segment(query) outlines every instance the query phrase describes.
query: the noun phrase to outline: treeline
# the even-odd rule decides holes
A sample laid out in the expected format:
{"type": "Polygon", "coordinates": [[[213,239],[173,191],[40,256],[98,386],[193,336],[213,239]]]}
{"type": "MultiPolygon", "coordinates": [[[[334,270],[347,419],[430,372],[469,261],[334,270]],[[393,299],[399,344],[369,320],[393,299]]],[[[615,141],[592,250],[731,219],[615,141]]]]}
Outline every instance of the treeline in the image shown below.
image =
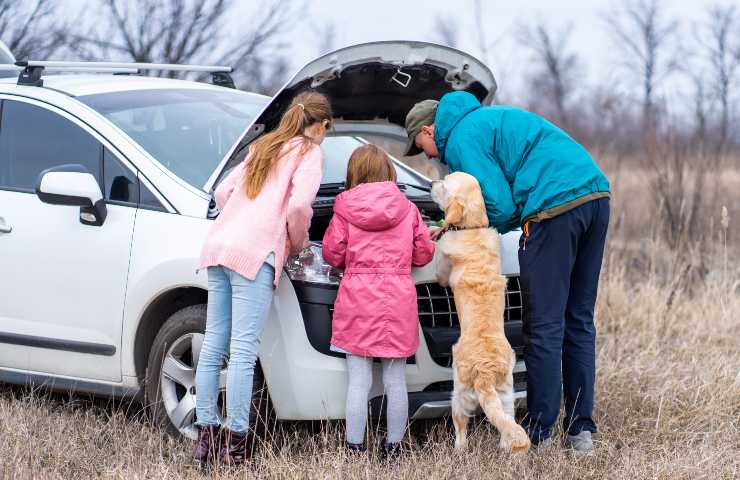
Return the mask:
{"type": "MultiPolygon", "coordinates": [[[[90,0],[79,13],[70,11],[70,2],[62,0],[0,0],[0,37],[18,59],[50,59],[132,61],[137,62],[226,64],[236,68],[235,80],[240,87],[259,92],[272,93],[290,73],[286,54],[288,45],[284,34],[293,28],[299,12],[298,3],[292,0],[264,0],[261,7],[253,17],[235,23],[234,17],[237,4],[236,0],[90,0]]],[[[175,76],[177,72],[160,72],[161,75],[175,76]]]]}
{"type": "MultiPolygon", "coordinates": [[[[597,86],[584,85],[581,79],[589,65],[571,40],[573,24],[555,25],[542,20],[518,24],[514,30],[517,47],[528,54],[525,106],[562,126],[592,151],[606,167],[614,183],[618,183],[623,172],[640,175],[646,181],[645,208],[638,212],[628,212],[642,237],[656,231],[658,240],[672,251],[683,252],[677,258],[689,265],[687,272],[704,275],[708,270],[707,255],[720,229],[727,235],[729,217],[738,212],[740,193],[726,190],[726,171],[740,171],[740,123],[737,118],[740,56],[740,11],[731,1],[707,6],[700,17],[688,19],[671,18],[662,0],[617,0],[600,23],[589,25],[595,35],[609,36],[611,48],[603,53],[612,65],[619,66],[619,77],[634,88],[619,88],[607,81],[597,86]],[[682,105],[671,105],[663,87],[668,83],[683,86],[677,97],[682,105]]],[[[480,0],[469,0],[468,18],[437,17],[435,28],[439,42],[457,47],[464,33],[467,43],[477,45],[477,53],[485,62],[501,38],[489,41],[491,34],[483,23],[485,4],[480,0]],[[457,28],[464,22],[467,28],[457,28]]],[[[508,98],[508,92],[502,91],[502,98],[508,98]]]]}
{"type": "MultiPolygon", "coordinates": [[[[723,171],[740,169],[740,124],[737,117],[740,56],[740,11],[729,1],[708,6],[699,18],[686,19],[670,18],[662,0],[617,0],[594,34],[608,35],[613,47],[605,53],[633,89],[616,88],[611,84],[584,86],[580,80],[589,64],[571,41],[572,24],[555,25],[539,21],[518,24],[512,34],[522,51],[528,51],[525,106],[562,126],[595,153],[612,173],[633,167],[644,171],[649,183],[650,221],[658,223],[666,244],[673,249],[704,247],[722,205],[730,203],[721,193],[723,171]],[[663,92],[667,81],[683,85],[680,108],[670,105],[663,92]]],[[[297,34],[315,44],[317,53],[336,48],[336,25],[298,22],[305,5],[298,0],[263,0],[255,16],[235,22],[237,0],[91,0],[80,13],[71,13],[65,0],[0,0],[0,36],[18,59],[102,59],[143,62],[228,64],[234,67],[238,87],[271,94],[286,80],[291,68],[289,42],[297,34]]],[[[433,30],[438,42],[457,47],[464,35],[469,35],[475,54],[487,63],[500,38],[491,41],[486,27],[483,0],[469,0],[459,17],[437,16],[433,30]]]]}

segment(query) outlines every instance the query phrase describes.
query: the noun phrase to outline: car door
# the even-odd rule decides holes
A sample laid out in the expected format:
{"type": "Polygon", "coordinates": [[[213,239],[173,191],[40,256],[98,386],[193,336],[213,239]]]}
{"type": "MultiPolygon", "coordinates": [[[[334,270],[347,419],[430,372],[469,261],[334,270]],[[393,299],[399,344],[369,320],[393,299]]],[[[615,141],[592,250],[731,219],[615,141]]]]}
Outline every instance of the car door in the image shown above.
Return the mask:
{"type": "Polygon", "coordinates": [[[138,198],[137,171],[113,153],[113,148],[91,129],[69,114],[40,102],[7,96],[2,101],[0,119],[0,326],[0,368],[22,369],[37,373],[95,380],[121,381],[120,352],[121,330],[131,243],[138,198]],[[34,192],[39,174],[44,169],[70,163],[83,165],[98,179],[106,199],[108,214],[102,226],[91,226],[80,223],[80,207],[43,204],[34,192]]]}

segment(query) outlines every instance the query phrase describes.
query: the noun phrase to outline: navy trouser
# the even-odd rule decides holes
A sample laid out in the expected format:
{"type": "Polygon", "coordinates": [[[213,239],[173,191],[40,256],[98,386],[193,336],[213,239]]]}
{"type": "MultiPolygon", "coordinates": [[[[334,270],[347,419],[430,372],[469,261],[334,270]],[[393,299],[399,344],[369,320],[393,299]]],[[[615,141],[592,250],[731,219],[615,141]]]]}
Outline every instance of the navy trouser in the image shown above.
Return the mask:
{"type": "Polygon", "coordinates": [[[528,414],[523,423],[535,445],[548,437],[559,413],[562,388],[565,404],[564,430],[576,435],[585,429],[596,433],[596,426],[592,417],[595,377],[595,340],[594,311],[605,241],[609,220],[609,198],[603,198],[590,201],[570,211],[548,220],[528,223],[528,236],[523,233],[519,246],[520,277],[526,305],[524,323],[524,359],[527,370],[527,400],[528,414]]]}

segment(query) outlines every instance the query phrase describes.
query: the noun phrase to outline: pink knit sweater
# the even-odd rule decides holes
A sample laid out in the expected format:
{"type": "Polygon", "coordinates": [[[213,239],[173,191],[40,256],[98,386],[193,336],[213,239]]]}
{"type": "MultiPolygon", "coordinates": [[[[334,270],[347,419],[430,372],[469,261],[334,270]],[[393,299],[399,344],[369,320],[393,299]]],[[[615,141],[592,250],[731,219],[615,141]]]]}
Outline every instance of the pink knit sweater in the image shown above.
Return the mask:
{"type": "Polygon", "coordinates": [[[323,155],[321,149],[314,143],[304,149],[304,139],[297,137],[288,141],[282,148],[276,169],[269,175],[259,195],[253,201],[247,197],[243,182],[246,163],[250,160],[249,156],[224,179],[215,191],[215,200],[220,213],[211,227],[202,250],[198,268],[221,265],[253,280],[270,252],[275,252],[275,277],[274,284],[277,288],[283,265],[289,251],[297,252],[307,244],[309,227],[313,212],[312,205],[321,182],[323,155]]]}

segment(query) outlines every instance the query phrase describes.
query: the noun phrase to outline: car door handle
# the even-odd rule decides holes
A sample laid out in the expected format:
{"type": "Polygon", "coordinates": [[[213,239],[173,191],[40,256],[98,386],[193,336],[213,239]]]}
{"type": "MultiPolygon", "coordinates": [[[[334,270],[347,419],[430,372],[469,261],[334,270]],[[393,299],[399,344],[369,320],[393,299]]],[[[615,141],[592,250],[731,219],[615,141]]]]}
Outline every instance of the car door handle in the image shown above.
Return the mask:
{"type": "Polygon", "coordinates": [[[9,225],[5,223],[4,219],[0,216],[0,233],[11,233],[13,228],[9,225]]]}

